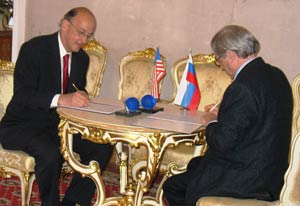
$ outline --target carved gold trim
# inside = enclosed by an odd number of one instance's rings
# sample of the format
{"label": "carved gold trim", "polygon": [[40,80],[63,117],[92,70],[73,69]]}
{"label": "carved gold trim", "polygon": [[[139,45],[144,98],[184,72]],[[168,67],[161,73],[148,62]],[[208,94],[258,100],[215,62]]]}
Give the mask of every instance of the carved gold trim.
{"label": "carved gold trim", "polygon": [[[59,111],[61,120],[59,124],[59,135],[61,138],[61,151],[65,159],[75,171],[80,172],[82,176],[91,178],[95,182],[97,191],[97,196],[95,205],[128,205],[141,205],[143,201],[147,202],[151,205],[162,205],[162,189],[158,190],[157,198],[151,198],[144,195],[152,185],[154,179],[159,169],[162,157],[167,148],[176,146],[180,143],[187,142],[191,144],[204,144],[204,132],[203,128],[192,134],[179,134],[171,132],[158,132],[156,129],[148,132],[137,132],[133,127],[129,132],[129,129],[123,131],[119,129],[115,130],[113,125],[110,130],[106,125],[104,129],[100,125],[94,126],[88,125],[88,123],[83,121],[76,122],[65,117],[66,115]],[[128,176],[120,179],[125,182],[119,183],[122,185],[127,184],[127,186],[122,186],[124,190],[121,197],[106,198],[105,187],[101,175],[101,171],[97,162],[93,161],[88,165],[83,165],[77,161],[73,154],[72,146],[73,138],[73,134],[81,134],[82,138],[97,143],[106,143],[115,144],[119,142],[123,142],[126,143],[132,147],[137,147],[144,146],[147,151],[147,163],[144,169],[135,171],[138,173],[133,176],[138,177],[135,182],[130,174],[131,169],[134,165],[123,162],[120,166],[120,171],[124,171],[128,165],[127,172],[122,173]]]}
{"label": "carved gold trim", "polygon": [[2,60],[0,58],[0,69],[4,71],[12,71],[12,72],[14,71],[15,63],[14,63],[10,61]]}
{"label": "carved gold trim", "polygon": [[17,176],[17,175],[11,172],[7,171],[5,166],[0,166],[0,176],[7,178],[11,178],[13,176]]}
{"label": "carved gold trim", "polygon": [[100,90],[102,83],[103,75],[106,68],[108,51],[107,50],[107,49],[96,40],[92,40],[83,46],[84,51],[90,56],[90,55],[94,55],[98,57],[98,58],[103,61],[99,61],[103,64],[99,64],[99,68],[98,69],[99,75],[97,79],[94,81],[96,81],[96,85],[93,89],[89,94],[90,96],[95,97],[99,95]]}

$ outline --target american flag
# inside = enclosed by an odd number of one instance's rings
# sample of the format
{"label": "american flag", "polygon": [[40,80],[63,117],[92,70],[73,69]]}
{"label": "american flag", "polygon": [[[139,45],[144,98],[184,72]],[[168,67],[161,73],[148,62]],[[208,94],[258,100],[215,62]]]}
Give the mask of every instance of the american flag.
{"label": "american flag", "polygon": [[159,90],[159,82],[163,79],[166,74],[166,69],[165,71],[164,65],[159,52],[159,48],[157,46],[156,51],[156,52],[154,64],[154,70],[152,78],[152,89],[151,94],[157,99],[159,99],[160,95]]}

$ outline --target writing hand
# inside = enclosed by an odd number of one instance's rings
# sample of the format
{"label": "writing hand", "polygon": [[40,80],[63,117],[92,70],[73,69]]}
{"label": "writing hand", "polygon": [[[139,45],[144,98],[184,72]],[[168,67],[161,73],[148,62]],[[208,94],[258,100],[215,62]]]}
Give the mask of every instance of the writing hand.
{"label": "writing hand", "polygon": [[60,95],[60,96],[58,100],[58,105],[69,106],[81,107],[86,106],[89,104],[90,100],[89,96],[83,91],[77,91],[73,93],[64,94]]}

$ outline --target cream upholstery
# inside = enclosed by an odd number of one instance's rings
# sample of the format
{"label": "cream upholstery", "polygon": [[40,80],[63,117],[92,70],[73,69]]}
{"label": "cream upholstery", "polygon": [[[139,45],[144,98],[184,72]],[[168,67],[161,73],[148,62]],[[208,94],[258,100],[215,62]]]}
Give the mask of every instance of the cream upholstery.
{"label": "cream upholstery", "polygon": [[95,97],[99,95],[100,90],[102,82],[104,72],[106,68],[107,58],[107,49],[103,46],[97,41],[96,40],[92,40],[87,43],[83,48],[87,54],[88,54],[90,59],[90,63],[89,68],[87,74],[87,83],[85,88],[89,95],[93,97]]}
{"label": "cream upholstery", "polygon": [[212,197],[212,196],[200,198],[197,202],[196,206],[259,206],[267,206],[271,205],[282,206],[300,206],[300,126],[299,122],[300,108],[299,110],[300,104],[300,73],[294,80],[292,85],[294,100],[293,123],[292,130],[293,128],[292,137],[292,141],[290,151],[290,163],[288,168],[285,174],[283,188],[282,188],[279,201],[271,202],[262,201],[245,199],[240,199],[228,197]]}
{"label": "cream upholstery", "polygon": [[[21,182],[22,202],[22,206],[28,206],[31,194],[32,186],[33,182],[35,178],[34,173],[35,162],[34,158],[30,156],[26,153],[21,151],[7,150],[2,148],[0,143],[0,175],[4,176],[8,178],[12,175],[15,175],[19,177]],[[103,73],[105,69],[107,57],[107,50],[103,47],[96,41],[92,41],[87,43],[84,47],[84,49],[88,54],[90,58],[90,64],[88,69],[87,78],[87,82],[86,89],[90,96],[98,96],[102,80]],[[13,94],[13,79],[14,63],[0,60],[0,120],[5,112],[6,107],[10,100]],[[68,167],[65,163],[62,172],[63,174],[72,170]]]}
{"label": "cream upholstery", "polygon": [[[143,51],[139,51],[131,52],[122,58],[119,67],[120,76],[119,89],[118,98],[124,100],[129,97],[133,96],[140,99],[146,94],[151,94],[152,82],[151,83],[153,73],[155,54],[155,50],[152,48],[148,48]],[[161,57],[166,68],[166,62],[165,57],[161,55]],[[160,90],[163,81],[161,80],[159,87]]]}

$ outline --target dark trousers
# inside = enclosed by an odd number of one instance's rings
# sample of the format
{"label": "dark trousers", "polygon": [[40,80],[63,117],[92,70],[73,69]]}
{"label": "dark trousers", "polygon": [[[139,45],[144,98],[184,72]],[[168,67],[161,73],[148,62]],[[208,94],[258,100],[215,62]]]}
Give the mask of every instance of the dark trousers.
{"label": "dark trousers", "polygon": [[[26,127],[6,128],[2,130],[0,134],[11,134],[6,136],[2,136],[2,146],[7,149],[23,150],[35,158],[35,173],[42,203],[42,206],[58,206],[60,201],[59,196],[59,180],[61,172],[62,164],[64,160],[60,152],[60,143],[56,128],[46,128],[30,127]],[[94,143],[81,139],[79,135],[74,135],[73,146],[73,150],[80,155],[81,163],[87,165],[91,160],[95,160],[99,163],[101,170],[104,170],[111,156],[113,147],[111,145]],[[80,174],[75,173],[70,185],[65,194],[65,198],[72,202],[82,205],[90,205],[90,203],[95,191],[95,183],[89,178],[82,178]]]}
{"label": "dark trousers", "polygon": [[196,203],[201,193],[198,193],[198,189],[200,189],[196,187],[201,187],[201,185],[199,185],[195,186],[195,177],[199,176],[203,173],[204,165],[202,165],[202,160],[201,162],[202,157],[195,157],[189,162],[187,167],[187,171],[180,174],[175,175],[168,178],[165,183],[164,182],[163,189],[164,195],[168,202],[170,206],[195,206]]}
{"label": "dark trousers", "polygon": [[185,176],[186,176],[186,173],[182,173],[171,177],[167,179],[163,186],[163,189],[164,195],[168,202],[170,206],[186,206],[186,194],[187,180]]}

